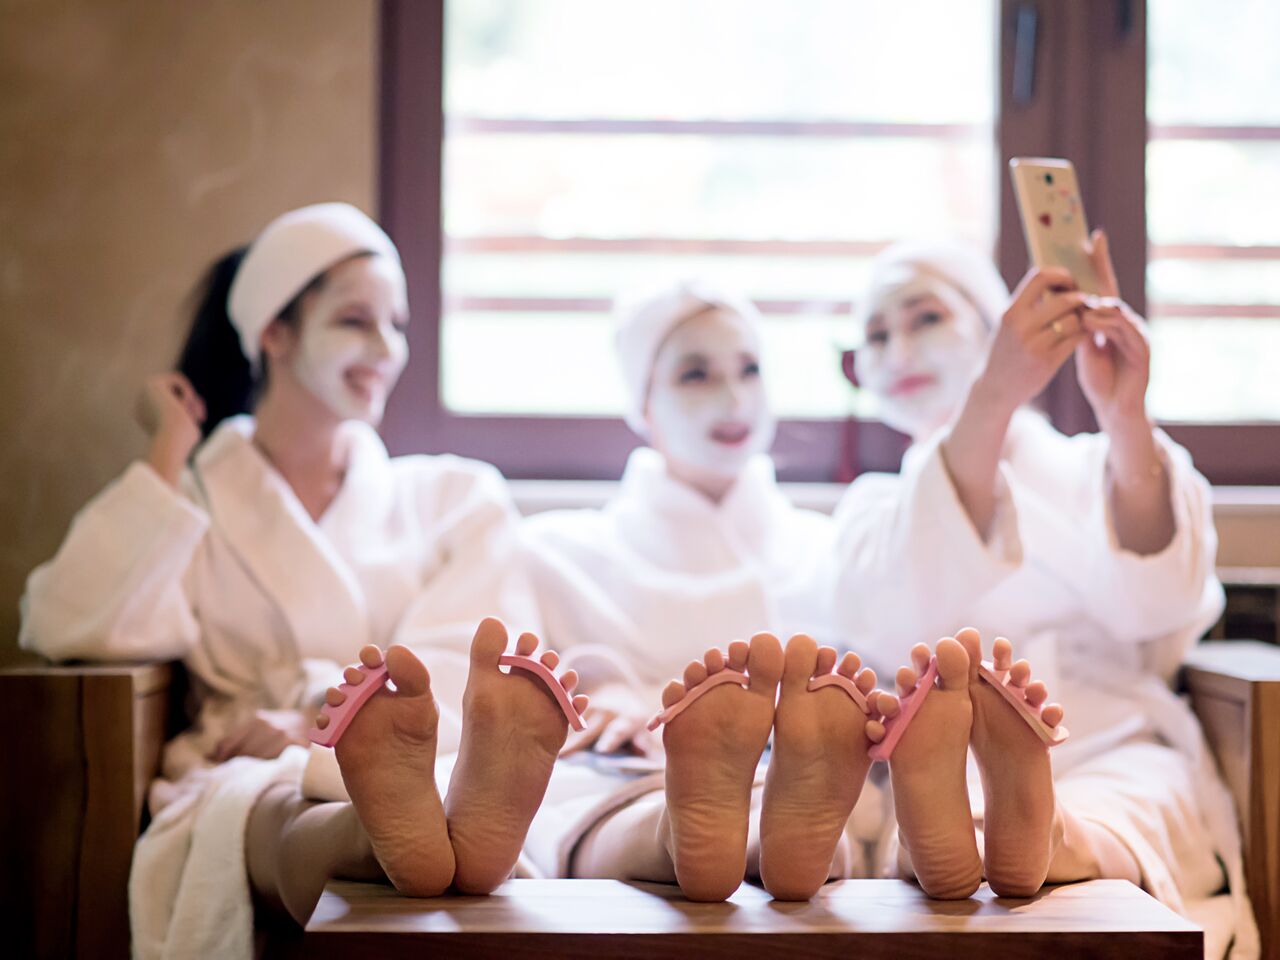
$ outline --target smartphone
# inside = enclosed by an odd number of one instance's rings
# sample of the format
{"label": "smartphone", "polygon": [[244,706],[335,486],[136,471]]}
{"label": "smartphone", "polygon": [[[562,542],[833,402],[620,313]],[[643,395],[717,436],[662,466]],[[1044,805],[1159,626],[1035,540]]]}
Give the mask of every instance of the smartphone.
{"label": "smartphone", "polygon": [[1009,160],[1010,170],[1031,262],[1037,267],[1060,267],[1069,270],[1081,292],[1101,294],[1099,281],[1088,254],[1089,233],[1075,171],[1071,162],[1065,159],[1016,157]]}

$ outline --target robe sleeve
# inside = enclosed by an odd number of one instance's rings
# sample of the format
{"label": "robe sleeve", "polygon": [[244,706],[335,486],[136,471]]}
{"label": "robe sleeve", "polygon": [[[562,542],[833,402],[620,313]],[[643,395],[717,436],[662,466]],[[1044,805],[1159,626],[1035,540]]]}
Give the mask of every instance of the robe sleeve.
{"label": "robe sleeve", "polygon": [[77,514],[57,555],[30,574],[21,603],[20,646],[54,660],[85,659],[119,660],[180,658],[194,645],[199,631],[184,590],[183,579],[209,525],[208,515],[184,495],[168,486],[148,465],[137,462]]}
{"label": "robe sleeve", "polygon": [[1089,519],[1091,554],[1082,568],[1086,593],[1096,605],[1096,615],[1117,639],[1141,642],[1177,637],[1176,650],[1167,651],[1175,664],[1222,612],[1224,605],[1222,589],[1215,572],[1217,537],[1212,515],[1212,499],[1210,485],[1194,467],[1188,452],[1157,430],[1158,450],[1168,477],[1175,527],[1172,541],[1158,553],[1143,556],[1119,546],[1107,491],[1106,460],[1109,446],[1105,436],[1099,437],[1091,452],[1092,509]]}
{"label": "robe sleeve", "polygon": [[958,621],[977,599],[1013,573],[1023,561],[1017,507],[1006,463],[1001,463],[997,478],[997,500],[991,535],[983,541],[958,495],[941,453],[942,434],[910,452],[900,475],[869,474],[854,481],[835,512],[836,539],[834,608],[835,622],[849,644],[880,671],[891,671],[906,661],[911,646],[953,633],[965,624]]}

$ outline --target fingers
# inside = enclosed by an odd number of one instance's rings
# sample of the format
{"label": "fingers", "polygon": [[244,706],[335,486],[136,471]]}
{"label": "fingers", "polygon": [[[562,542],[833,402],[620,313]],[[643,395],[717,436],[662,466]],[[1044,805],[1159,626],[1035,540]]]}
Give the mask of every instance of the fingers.
{"label": "fingers", "polygon": [[[597,710],[584,720],[584,729],[580,731],[570,730],[565,743],[560,752],[561,757],[568,756],[589,748],[596,742],[608,725],[617,716],[613,712],[605,710]],[[575,705],[578,698],[574,697]]]}
{"label": "fingers", "polygon": [[1033,304],[1053,288],[1075,289],[1076,285],[1074,279],[1066,269],[1055,267],[1043,267],[1029,270],[1013,293],[1011,305],[1006,313],[1006,317]]}
{"label": "fingers", "polygon": [[1091,235],[1088,250],[1090,259],[1101,288],[1099,292],[1109,296],[1119,296],[1118,282],[1109,251],[1109,240],[1105,232],[1100,229],[1095,229]]}

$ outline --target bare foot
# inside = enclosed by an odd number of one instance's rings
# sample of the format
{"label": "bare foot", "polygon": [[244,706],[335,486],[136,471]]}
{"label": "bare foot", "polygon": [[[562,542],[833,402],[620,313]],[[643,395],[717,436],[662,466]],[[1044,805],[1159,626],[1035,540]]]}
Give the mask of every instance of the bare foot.
{"label": "bare foot", "polygon": [[[969,694],[969,662],[964,647],[951,637],[937,643],[938,681],[892,753],[889,766],[901,843],[920,886],[931,898],[960,900],[973,894],[981,883],[982,872],[966,785],[966,764],[973,710]],[[910,653],[916,669],[901,667],[896,677],[900,696],[910,693],[929,664],[930,652],[926,644],[917,644]],[[898,700],[885,694],[877,698],[879,710],[888,718],[898,713]],[[874,720],[867,722],[868,734],[879,740],[884,727]]]}
{"label": "bare foot", "polygon": [[[507,631],[500,621],[490,618],[481,623],[472,642],[470,671],[463,699],[462,741],[445,803],[449,833],[457,862],[453,885],[463,893],[489,893],[510,876],[521,851],[530,824],[543,799],[558,754],[566,739],[569,725],[560,706],[542,681],[522,670],[499,671],[499,660],[507,646]],[[516,654],[533,656],[539,638],[527,633],[518,637]],[[568,670],[559,680],[570,694],[578,681],[576,672]],[[558,655],[547,650],[539,660],[551,670],[558,666]],[[586,709],[587,697],[576,696],[572,704],[580,712]]]}
{"label": "bare foot", "polygon": [[[393,645],[386,653],[388,676],[396,690],[382,688],[363,705],[335,748],[343,779],[378,862],[398,891],[408,896],[427,897],[440,895],[452,881],[455,863],[441,802],[434,778],[439,711],[430,691],[429,671],[408,648]],[[377,646],[366,646],[360,653],[361,662],[372,668],[384,660]],[[352,686],[364,681],[366,676],[355,668],[348,668],[344,678]],[[328,703],[337,706],[346,697],[335,688],[329,688]]]}
{"label": "bare foot", "polygon": [[777,637],[758,633],[749,643],[737,640],[729,645],[727,658],[717,649],[708,650],[703,660],[689,663],[682,683],[673,680],[661,694],[666,708],[683,698],[685,691],[724,669],[747,670],[751,680],[747,690],[736,684],[725,684],[708,692],[662,729],[666,755],[666,795],[672,854],[678,884],[689,899],[697,901],[723,901],[739,887],[745,876],[750,800],[755,771],[772,729],[777,687],[783,671],[783,652]]}
{"label": "bare foot", "polygon": [[[1027,897],[1039,890],[1046,878],[1055,837],[1062,825],[1056,824],[1054,790],[1048,748],[1017,711],[992,685],[979,679],[977,668],[981,658],[981,641],[977,631],[967,627],[956,635],[969,657],[969,687],[973,710],[972,745],[984,789],[984,865],[990,887],[1000,896]],[[1012,645],[1004,638],[995,639],[993,657],[995,670],[1010,670],[1010,684],[1024,688],[1027,699],[1035,708],[1045,704],[1048,695],[1044,683],[1030,681],[1031,669],[1026,660],[1012,661]],[[1062,707],[1051,703],[1043,708],[1042,720],[1054,727],[1063,719]]]}
{"label": "bare foot", "polygon": [[[871,744],[865,733],[867,716],[843,690],[831,687],[808,692],[809,679],[830,674],[836,666],[837,650],[819,646],[808,636],[796,635],[787,643],[783,678],[774,720],[774,744],[766,780],[761,820],[761,878],[767,890],[779,900],[808,900],[828,878],[836,847],[861,790],[872,761],[866,754]],[[876,679],[873,670],[859,670],[860,660],[850,652],[839,663],[838,673],[854,682],[864,695],[870,695]]]}

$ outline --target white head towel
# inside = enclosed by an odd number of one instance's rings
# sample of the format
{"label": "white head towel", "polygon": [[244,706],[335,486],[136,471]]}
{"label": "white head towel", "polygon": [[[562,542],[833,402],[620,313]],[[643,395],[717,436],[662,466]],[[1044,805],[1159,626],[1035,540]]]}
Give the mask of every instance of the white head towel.
{"label": "white head towel", "polygon": [[1010,301],[1010,293],[991,260],[969,247],[954,241],[910,241],[893,244],[873,259],[866,291],[854,306],[854,317],[859,330],[895,291],[922,277],[932,277],[948,285],[972,303],[990,330],[997,326]]}
{"label": "white head towel", "polygon": [[227,310],[238,333],[242,350],[254,369],[258,369],[261,352],[261,337],[266,328],[308,283],[327,269],[354,255],[366,252],[386,256],[399,265],[399,255],[393,243],[379,225],[355,207],[345,203],[333,202],[308,206],[285,213],[267,225],[252,244],[237,271],[228,295]]}

